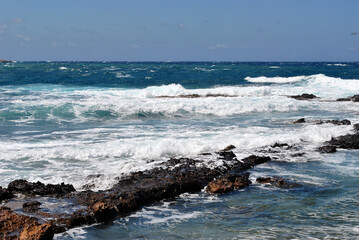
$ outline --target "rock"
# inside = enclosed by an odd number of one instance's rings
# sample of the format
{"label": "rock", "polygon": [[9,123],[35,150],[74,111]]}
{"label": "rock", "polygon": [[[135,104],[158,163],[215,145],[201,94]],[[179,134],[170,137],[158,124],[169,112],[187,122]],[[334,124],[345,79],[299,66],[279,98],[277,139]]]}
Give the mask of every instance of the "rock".
{"label": "rock", "polygon": [[53,239],[54,235],[54,231],[53,226],[48,223],[44,223],[46,224],[39,225],[35,224],[25,227],[20,236],[20,240],[49,240]]}
{"label": "rock", "polygon": [[252,167],[253,167],[260,164],[267,162],[271,160],[271,158],[267,156],[260,156],[252,155],[248,157],[247,157],[241,160],[246,164],[248,164]]}
{"label": "rock", "polygon": [[212,181],[208,183],[207,190],[208,192],[213,193],[227,193],[233,191],[234,187],[234,184],[227,178],[220,178],[222,179],[217,179]]}
{"label": "rock", "polygon": [[[10,208],[4,207],[0,207],[0,239],[18,239],[20,238],[20,234],[23,230],[29,226],[33,226],[40,225],[35,219],[35,218],[27,216],[21,215],[10,210]],[[35,239],[30,237],[27,239]],[[21,238],[24,239],[26,238]]]}
{"label": "rock", "polygon": [[295,95],[289,96],[287,97],[293,98],[297,100],[308,100],[313,99],[318,97],[312,94],[309,94],[305,93],[301,95]]}
{"label": "rock", "polygon": [[6,60],[0,59],[0,63],[13,63],[13,61]]}
{"label": "rock", "polygon": [[348,101],[359,102],[359,95],[355,95],[350,97],[344,98],[340,98],[336,100],[338,101]]}
{"label": "rock", "polygon": [[301,118],[293,122],[295,124],[301,123],[305,123],[306,122],[305,118]]}
{"label": "rock", "polygon": [[12,198],[13,197],[15,196],[9,191],[5,188],[2,188],[0,185],[0,201],[1,201]]}
{"label": "rock", "polygon": [[257,182],[262,184],[267,183],[268,183],[276,187],[280,188],[284,188],[284,189],[301,187],[303,185],[301,185],[297,183],[291,182],[283,178],[279,177],[260,177],[256,179]]}
{"label": "rock", "polygon": [[35,212],[39,210],[39,205],[40,207],[41,203],[37,201],[32,201],[34,202],[27,202],[23,204],[23,211],[26,212]]}
{"label": "rock", "polygon": [[326,143],[332,146],[333,146],[346,149],[359,149],[359,133],[355,133],[357,134],[349,134],[342,136],[341,136],[334,138],[327,142]]}
{"label": "rock", "polygon": [[232,175],[226,175],[212,181],[208,183],[207,188],[206,190],[210,193],[227,193],[232,191],[235,189],[241,189],[247,187],[252,183],[249,179],[249,173],[246,173],[241,175],[236,174]]}
{"label": "rock", "polygon": [[351,122],[349,120],[345,119],[343,120],[320,120],[316,121],[317,126],[318,125],[326,123],[329,123],[335,125],[351,125]]}
{"label": "rock", "polygon": [[105,202],[101,201],[94,204],[91,209],[97,222],[110,222],[114,220],[118,213],[115,207]]}
{"label": "rock", "polygon": [[8,188],[9,191],[13,193],[31,194],[45,196],[43,195],[48,195],[55,194],[62,195],[67,193],[74,192],[75,190],[73,186],[69,184],[63,184],[65,183],[57,184],[56,185],[50,184],[46,185],[40,182],[33,183],[22,179],[18,180],[16,180],[9,183]]}
{"label": "rock", "polygon": [[359,123],[355,124],[353,126],[355,132],[359,132]]}
{"label": "rock", "polygon": [[222,150],[221,149],[222,153],[224,151],[229,151],[236,148],[234,145],[230,145],[228,146]]}
{"label": "rock", "polygon": [[293,146],[286,143],[281,143],[283,144],[278,143],[274,143],[276,144],[270,146],[273,148],[278,148],[276,147],[280,148],[284,148],[284,146],[286,150],[291,149]]}
{"label": "rock", "polygon": [[337,148],[335,146],[327,145],[328,146],[324,146],[317,148],[317,152],[318,151],[322,153],[333,153],[337,151]]}
{"label": "rock", "polygon": [[237,157],[236,156],[233,152],[234,151],[222,151],[218,152],[218,153],[220,157],[219,158],[221,159],[228,160],[232,160]]}

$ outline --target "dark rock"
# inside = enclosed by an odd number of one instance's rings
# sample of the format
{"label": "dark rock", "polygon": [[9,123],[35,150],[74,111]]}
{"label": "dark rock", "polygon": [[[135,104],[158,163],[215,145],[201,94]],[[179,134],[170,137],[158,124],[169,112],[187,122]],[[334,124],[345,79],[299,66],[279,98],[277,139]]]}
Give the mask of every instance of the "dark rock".
{"label": "dark rock", "polygon": [[5,188],[2,188],[0,185],[0,201],[12,198],[13,197],[15,196],[9,191]]}
{"label": "dark rock", "polygon": [[336,100],[338,101],[348,101],[359,102],[359,95],[355,95],[350,97],[344,98],[340,98]]}
{"label": "dark rock", "polygon": [[355,132],[359,132],[359,123],[355,124],[353,126]]}
{"label": "dark rock", "polygon": [[324,146],[317,148],[318,151],[322,153],[333,153],[337,151],[337,148],[335,146],[327,145],[328,146]]}
{"label": "dark rock", "polygon": [[316,121],[317,126],[318,125],[320,124],[329,123],[335,125],[351,125],[351,122],[349,120],[345,119],[343,120],[320,120]]}
{"label": "dark rock", "polygon": [[251,168],[257,165],[267,162],[271,160],[271,158],[267,156],[260,156],[252,155],[250,156],[243,159],[242,158],[242,162],[251,166],[250,168]]}
{"label": "dark rock", "polygon": [[299,153],[291,154],[292,157],[301,157],[305,155],[307,153],[300,152]]}
{"label": "dark rock", "polygon": [[249,173],[245,173],[241,175],[235,177],[234,184],[234,188],[237,189],[241,189],[247,187],[251,184],[251,181],[249,179]]}
{"label": "dark rock", "polygon": [[288,97],[293,98],[297,100],[308,100],[312,99],[317,98],[315,95],[311,94],[303,93],[305,94],[299,95],[288,96]]}
{"label": "dark rock", "polygon": [[94,204],[91,208],[92,211],[97,222],[110,222],[114,220],[118,213],[115,207],[114,206],[102,201]]}
{"label": "dark rock", "polygon": [[234,151],[222,151],[218,152],[218,153],[220,157],[220,159],[231,160],[237,157],[236,156],[233,152]]}
{"label": "dark rock", "polygon": [[41,203],[37,201],[32,201],[34,202],[27,202],[23,204],[23,211],[26,212],[35,212],[39,210],[39,205],[40,207]]}
{"label": "dark rock", "polygon": [[189,158],[172,158],[164,163],[166,164],[164,165],[169,166],[174,166],[180,164],[185,164],[194,165],[199,162],[200,162],[200,161]]}
{"label": "dark rock", "polygon": [[207,156],[212,155],[212,153],[201,153],[198,155]]}
{"label": "dark rock", "polygon": [[293,146],[286,143],[281,144],[279,143],[275,143],[275,144],[270,146],[273,148],[278,148],[276,147],[280,148],[284,148],[284,146],[286,150],[291,149]]}
{"label": "dark rock", "polygon": [[293,122],[295,124],[301,123],[305,123],[306,122],[305,118],[301,118]]}
{"label": "dark rock", "polygon": [[234,145],[230,145],[228,146],[222,150],[221,149],[222,153],[224,151],[228,151],[232,150],[236,148]]}
{"label": "dark rock", "polygon": [[0,63],[13,63],[13,61],[6,60],[0,59]]}
{"label": "dark rock", "polygon": [[297,183],[292,182],[280,177],[260,177],[256,179],[257,182],[262,184],[267,183],[268,183],[274,186],[279,188],[283,188],[285,189],[301,187],[303,185],[301,185]]}
{"label": "dark rock", "polygon": [[48,184],[46,185],[40,182],[33,183],[22,179],[18,180],[16,180],[11,182],[8,186],[8,190],[13,193],[32,194],[44,196],[42,195],[49,195],[56,194],[61,195],[72,192],[76,191],[72,185],[63,183],[54,185],[52,184]]}
{"label": "dark rock", "polygon": [[359,133],[355,133],[357,134],[349,134],[342,136],[340,136],[336,138],[332,138],[330,141],[326,142],[327,144],[341,148],[348,149],[359,149]]}

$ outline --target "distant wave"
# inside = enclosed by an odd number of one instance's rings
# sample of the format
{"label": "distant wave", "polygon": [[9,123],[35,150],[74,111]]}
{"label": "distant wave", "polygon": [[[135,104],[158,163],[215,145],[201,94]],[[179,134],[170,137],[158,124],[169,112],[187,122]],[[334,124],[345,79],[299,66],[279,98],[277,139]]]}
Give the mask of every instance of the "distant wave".
{"label": "distant wave", "polygon": [[250,77],[246,77],[245,80],[249,82],[260,83],[286,83],[302,81],[308,78],[305,76],[286,77],[268,77],[262,76],[260,77],[256,77],[254,78]]}
{"label": "distant wave", "polygon": [[328,66],[342,66],[340,67],[349,66],[347,64],[343,64],[338,63],[334,64],[325,64]]}

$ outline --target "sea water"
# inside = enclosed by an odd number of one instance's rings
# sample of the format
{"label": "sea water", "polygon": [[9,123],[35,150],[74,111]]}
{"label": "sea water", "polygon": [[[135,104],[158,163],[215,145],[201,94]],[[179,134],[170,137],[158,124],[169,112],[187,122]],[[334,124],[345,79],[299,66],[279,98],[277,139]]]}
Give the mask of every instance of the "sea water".
{"label": "sea water", "polygon": [[[233,150],[239,159],[252,154],[272,156],[273,161],[256,167],[250,171],[253,184],[248,188],[225,195],[211,195],[203,191],[196,194],[184,194],[175,199],[160,202],[144,208],[126,217],[117,219],[113,224],[81,227],[56,235],[56,239],[291,239],[359,239],[359,195],[358,191],[359,155],[358,150],[340,150],[333,154],[321,154],[314,150],[333,137],[351,133],[352,125],[315,124],[315,120],[346,119],[359,124],[359,104],[354,102],[336,102],[335,99],[351,96],[359,93],[359,63],[284,63],[186,62],[174,63],[168,62],[148,63],[126,62],[15,62],[0,65],[0,184],[5,188],[10,181],[21,178],[48,183],[71,183],[79,191],[89,189],[96,191],[109,188],[120,178],[131,172],[153,168],[171,157],[192,157],[213,164],[213,158],[198,154],[217,151],[231,144],[237,147]],[[256,184],[255,178],[260,176],[279,176],[300,183],[302,187],[286,190],[267,185]],[[313,94],[320,98],[310,101],[300,101],[287,97],[304,93]],[[267,150],[275,143],[285,143],[295,146],[289,150],[278,149],[270,154]],[[308,122],[300,124],[292,124],[298,118],[305,118]],[[182,97],[190,95],[198,96],[194,98]]]}

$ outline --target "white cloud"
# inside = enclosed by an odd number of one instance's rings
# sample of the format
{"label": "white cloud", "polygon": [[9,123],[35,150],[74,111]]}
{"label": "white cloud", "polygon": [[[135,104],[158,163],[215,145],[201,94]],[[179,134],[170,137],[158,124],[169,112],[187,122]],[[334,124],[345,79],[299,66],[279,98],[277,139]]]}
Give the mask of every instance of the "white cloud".
{"label": "white cloud", "polygon": [[232,48],[228,45],[224,44],[217,44],[214,46],[209,46],[208,48],[212,50],[221,49],[225,49]]}
{"label": "white cloud", "polygon": [[133,44],[132,43],[131,48],[138,49],[143,47],[137,44]]}
{"label": "white cloud", "polygon": [[4,33],[6,28],[7,28],[7,24],[3,24],[1,25],[0,26],[0,34]]}
{"label": "white cloud", "polygon": [[356,49],[356,48],[352,46],[347,48],[347,49],[351,51],[357,50]]}
{"label": "white cloud", "polygon": [[180,23],[182,24],[177,25],[180,27],[178,28],[184,29],[185,28],[184,24]]}
{"label": "white cloud", "polygon": [[57,47],[58,45],[58,43],[57,42],[53,42],[49,45],[52,47]]}
{"label": "white cloud", "polygon": [[24,41],[28,41],[26,42],[31,41],[31,38],[30,37],[26,37],[22,35],[18,35],[16,36]]}
{"label": "white cloud", "polygon": [[77,46],[77,44],[72,42],[71,42],[70,42],[66,44],[68,45],[66,46],[73,47]]}

